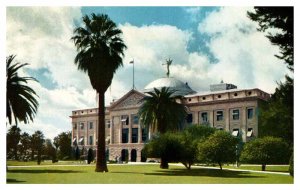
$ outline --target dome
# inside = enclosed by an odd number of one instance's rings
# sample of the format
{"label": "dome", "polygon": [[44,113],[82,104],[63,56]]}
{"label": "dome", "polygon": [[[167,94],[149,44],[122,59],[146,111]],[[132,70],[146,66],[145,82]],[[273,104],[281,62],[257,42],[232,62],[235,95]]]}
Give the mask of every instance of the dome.
{"label": "dome", "polygon": [[183,82],[172,77],[163,77],[165,78],[160,78],[151,82],[144,88],[144,92],[149,92],[154,90],[154,88],[160,89],[163,87],[167,87],[171,90],[175,90],[174,95],[179,95],[183,96],[185,95],[197,93],[195,91],[191,89],[187,83],[183,83]]}

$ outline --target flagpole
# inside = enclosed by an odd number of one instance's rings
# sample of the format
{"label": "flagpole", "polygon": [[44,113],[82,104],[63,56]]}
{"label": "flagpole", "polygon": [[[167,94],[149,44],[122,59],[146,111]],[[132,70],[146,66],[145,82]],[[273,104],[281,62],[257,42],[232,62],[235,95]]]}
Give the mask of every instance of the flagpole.
{"label": "flagpole", "polygon": [[132,62],[133,66],[133,85],[132,89],[135,89],[134,80],[134,58],[131,62],[130,60],[130,65]]}
{"label": "flagpole", "polygon": [[135,89],[134,80],[134,67],[135,63],[134,65],[134,59],[133,61],[133,89]]}

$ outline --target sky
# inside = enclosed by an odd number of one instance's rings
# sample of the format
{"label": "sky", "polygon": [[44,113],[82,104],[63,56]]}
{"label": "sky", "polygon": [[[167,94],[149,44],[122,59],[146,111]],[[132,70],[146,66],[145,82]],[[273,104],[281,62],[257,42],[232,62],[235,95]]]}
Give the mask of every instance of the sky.
{"label": "sky", "polygon": [[88,76],[77,69],[74,63],[76,49],[71,39],[74,28],[82,25],[82,17],[86,14],[107,14],[123,32],[122,36],[127,48],[123,61],[123,67],[118,69],[113,79],[111,87],[107,90],[105,98],[107,106],[114,99],[120,98],[132,88],[132,64],[128,63],[134,59],[135,65],[135,85],[138,90],[142,90],[147,84],[158,78],[166,76],[166,67],[162,65],[169,58],[173,60],[170,70],[170,76],[188,83],[191,88],[198,92],[209,92],[209,85],[222,81],[237,85],[239,89],[252,88],[258,88],[269,93],[273,93],[279,81],[284,81],[284,76],[289,72],[284,64],[274,56],[279,52],[278,46],[273,46],[265,36],[266,34],[255,30],[259,26],[247,17],[247,11],[253,11],[252,7],[139,7],[39,7],[6,7],[6,56],[13,54],[18,56],[14,59],[18,62],[31,64],[26,68],[20,71],[20,75],[35,77],[40,83],[34,82],[29,84],[38,94],[39,108],[33,123],[19,125],[22,131],[32,134],[35,130],[41,130],[47,138],[52,139],[60,133],[71,130],[71,121],[69,117],[73,110],[97,107],[96,100],[96,93],[91,86]]}

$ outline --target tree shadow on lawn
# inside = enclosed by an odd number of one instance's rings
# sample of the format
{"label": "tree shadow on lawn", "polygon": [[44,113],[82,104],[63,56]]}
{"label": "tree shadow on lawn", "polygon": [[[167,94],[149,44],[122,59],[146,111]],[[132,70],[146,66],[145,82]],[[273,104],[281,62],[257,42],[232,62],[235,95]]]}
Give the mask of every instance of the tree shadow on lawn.
{"label": "tree shadow on lawn", "polygon": [[27,181],[21,181],[16,179],[12,179],[9,178],[5,181],[8,183],[23,183]]}
{"label": "tree shadow on lawn", "polygon": [[264,178],[264,176],[257,176],[253,174],[250,174],[250,172],[240,171],[232,171],[224,169],[223,170],[215,169],[195,168],[190,170],[184,169],[178,169],[156,170],[155,172],[149,173],[143,173],[146,175],[151,175],[170,176],[204,176],[213,177],[232,178]]}
{"label": "tree shadow on lawn", "polygon": [[85,173],[81,171],[69,170],[59,170],[43,169],[38,170],[36,169],[29,169],[23,170],[25,169],[21,170],[23,169],[15,169],[13,170],[9,170],[6,172],[11,173]]}

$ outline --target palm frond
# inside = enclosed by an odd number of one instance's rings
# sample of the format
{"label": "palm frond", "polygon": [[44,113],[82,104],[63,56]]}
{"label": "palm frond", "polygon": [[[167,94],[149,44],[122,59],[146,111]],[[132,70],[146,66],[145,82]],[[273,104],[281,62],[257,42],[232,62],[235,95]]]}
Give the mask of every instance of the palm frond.
{"label": "palm frond", "polygon": [[12,64],[15,57],[14,55],[9,55],[6,60],[7,68],[7,87],[6,85],[7,91],[7,101],[6,105],[7,113],[7,117],[11,125],[12,121],[13,116],[17,125],[18,121],[22,121],[27,124],[29,121],[33,121],[34,117],[36,114],[39,105],[36,99],[38,96],[34,90],[26,85],[29,81],[34,81],[39,82],[35,78],[31,77],[22,77],[18,76],[18,70],[23,67],[30,64],[26,63],[22,64],[18,63]]}

